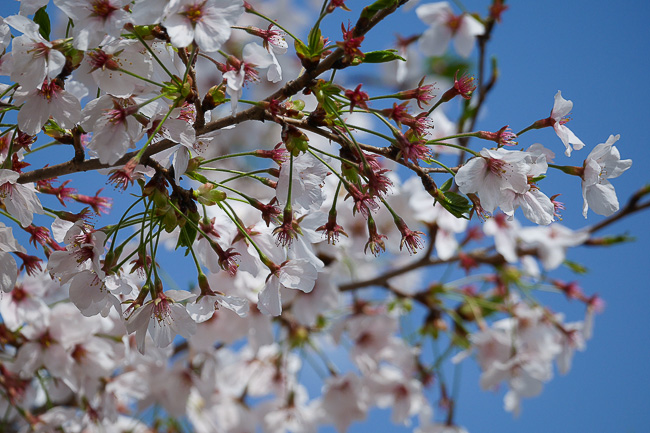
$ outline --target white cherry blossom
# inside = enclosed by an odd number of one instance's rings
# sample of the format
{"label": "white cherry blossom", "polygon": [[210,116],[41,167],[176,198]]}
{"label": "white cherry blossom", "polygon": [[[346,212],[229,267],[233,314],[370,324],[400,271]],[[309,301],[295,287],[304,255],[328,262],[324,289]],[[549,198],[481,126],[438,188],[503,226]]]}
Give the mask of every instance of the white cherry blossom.
{"label": "white cherry blossom", "polygon": [[102,163],[109,164],[114,164],[131,148],[135,147],[135,142],[143,135],[143,128],[132,115],[136,109],[131,100],[118,99],[108,95],[104,95],[99,98],[89,102],[82,111],[81,125],[88,132],[94,132],[88,147],[93,154],[97,155]]}
{"label": "white cherry blossom", "polygon": [[536,248],[538,253],[539,258],[545,270],[550,270],[555,269],[561,265],[566,256],[566,250],[570,247],[581,245],[589,238],[589,233],[585,231],[574,231],[559,224],[555,223],[545,227],[527,227],[520,230],[519,235],[525,246]]}
{"label": "white cherry blossom", "polygon": [[430,26],[420,38],[420,48],[424,54],[431,56],[439,56],[445,53],[449,43],[452,39],[457,53],[466,59],[470,55],[475,43],[476,37],[483,34],[485,31],[484,25],[470,15],[465,13],[458,16],[454,15],[450,5],[446,2],[438,2],[419,6],[416,10],[417,17],[426,24]]}
{"label": "white cherry blossom", "polygon": [[0,221],[0,291],[9,292],[13,289],[17,279],[18,269],[15,260],[9,252],[13,252],[15,251],[25,253],[26,251],[22,246],[18,244],[13,236],[12,228],[6,226]]}
{"label": "white cherry blossom", "polygon": [[34,214],[43,214],[43,208],[37,196],[32,184],[21,184],[16,182],[20,175],[15,171],[4,169],[0,169],[0,200],[4,205],[8,213],[17,219],[23,227],[29,226],[32,222]]}
{"label": "white cherry blossom", "polygon": [[275,55],[274,50],[268,50],[256,43],[248,43],[243,49],[242,57],[246,63],[257,68],[264,69],[268,68],[267,75],[268,80],[274,83],[278,82],[282,80],[282,72],[281,67]]}
{"label": "white cherry blossom", "polygon": [[325,380],[325,385],[323,391],[322,407],[327,415],[327,421],[334,424],[339,433],[345,433],[353,421],[365,419],[369,408],[369,398],[368,391],[363,385],[360,378],[352,373],[347,373],[346,375],[332,376]]}
{"label": "white cherry blossom", "polygon": [[554,121],[552,125],[557,135],[562,141],[566,148],[565,152],[566,156],[571,156],[572,150],[580,150],[585,144],[565,125],[569,120],[567,117],[573,107],[573,102],[569,100],[565,100],[561,95],[561,91],[558,90],[555,96],[555,101],[551,113],[550,118]]}
{"label": "white cherry blossom", "polygon": [[104,278],[105,274],[100,263],[100,258],[104,252],[104,245],[106,241],[106,233],[94,230],[92,227],[86,225],[84,221],[82,219],[70,227],[65,236],[66,249],[63,251],[54,251],[50,256],[47,267],[51,274],[56,277],[60,278],[62,283],[65,283],[80,272],[87,270],[92,270],[101,281]]}
{"label": "white cherry blossom", "polygon": [[620,135],[610,135],[607,141],[599,144],[593,149],[584,162],[584,172],[582,176],[582,193],[584,201],[583,210],[583,215],[586,219],[589,206],[596,213],[600,215],[607,216],[611,215],[619,210],[619,203],[613,185],[606,179],[616,178],[632,166],[632,159],[621,160],[619,152],[614,143],[619,140]]}
{"label": "white cherry blossom", "polygon": [[90,88],[98,87],[103,91],[118,98],[127,98],[150,85],[138,77],[148,79],[152,78],[154,68],[152,58],[148,50],[137,40],[119,38],[107,44],[102,45],[101,49],[92,50],[87,52],[81,65],[74,75]]}
{"label": "white cherry blossom", "polygon": [[65,129],[73,128],[80,119],[81,109],[79,99],[65,90],[55,81],[49,81],[45,80],[40,87],[27,91],[21,87],[15,94],[15,101],[17,105],[23,104],[18,114],[18,124],[22,132],[30,135],[34,135],[38,134],[43,126],[51,117],[59,126]]}
{"label": "white cherry blossom", "polygon": [[10,28],[5,21],[3,17],[0,17],[0,52],[2,52],[8,47],[11,42],[11,35]]}
{"label": "white cherry blossom", "polygon": [[458,170],[455,179],[460,191],[466,194],[471,193],[478,193],[482,206],[486,211],[491,213],[501,204],[502,190],[509,189],[517,193],[522,194],[526,192],[528,187],[527,175],[530,170],[530,164],[526,161],[529,156],[526,152],[509,151],[502,148],[495,149],[482,149],[479,157],[472,158],[462,167]]}
{"label": "white cherry blossom", "polygon": [[241,97],[243,93],[243,87],[245,79],[245,65],[243,62],[239,69],[233,69],[228,71],[223,74],[223,77],[226,81],[226,92],[231,99],[231,111],[233,114],[236,112],[238,101]]}
{"label": "white cherry blossom", "polygon": [[83,51],[96,47],[103,41],[106,36],[114,38],[119,36],[125,24],[130,21],[130,13],[123,9],[132,2],[128,0],[54,0],[54,3],[74,22],[73,33],[73,43],[76,48]]}
{"label": "white cherry blossom", "polygon": [[243,4],[240,0],[207,0],[203,1],[193,0],[177,0],[173,12],[169,13],[162,23],[166,28],[173,46],[181,48],[187,47],[194,41],[201,50],[208,53],[216,52],[229,39],[231,32],[231,26],[235,24],[244,11]]}
{"label": "white cherry blossom", "polygon": [[196,329],[196,324],[180,301],[186,300],[193,295],[189,292],[174,290],[169,290],[158,294],[154,300],[150,300],[136,310],[126,319],[126,326],[129,333],[135,333],[138,351],[143,354],[145,349],[145,337],[148,331],[157,347],[163,348],[169,346],[177,334],[189,339]]}
{"label": "white cherry blossom", "polygon": [[305,259],[294,259],[286,262],[281,265],[274,271],[269,276],[263,289],[259,294],[259,300],[258,307],[261,312],[268,315],[277,316],[282,312],[282,304],[280,294],[280,288],[299,290],[306,293],[312,292],[318,272],[315,266],[309,261]]}
{"label": "white cherry blossom", "polygon": [[24,89],[30,91],[35,88],[40,87],[46,78],[51,79],[56,77],[61,71],[65,63],[65,55],[53,48],[52,43],[44,39],[39,32],[39,26],[27,18],[22,16],[13,15],[5,18],[5,22],[23,34],[13,39],[12,44],[12,61],[10,78],[15,82],[20,83]]}
{"label": "white cherry blossom", "polygon": [[247,300],[236,296],[228,296],[224,294],[213,292],[213,294],[207,295],[202,295],[198,297],[192,302],[188,303],[187,310],[190,315],[197,323],[201,323],[211,318],[219,306],[226,308],[234,312],[241,317],[247,316],[249,309],[249,304]]}

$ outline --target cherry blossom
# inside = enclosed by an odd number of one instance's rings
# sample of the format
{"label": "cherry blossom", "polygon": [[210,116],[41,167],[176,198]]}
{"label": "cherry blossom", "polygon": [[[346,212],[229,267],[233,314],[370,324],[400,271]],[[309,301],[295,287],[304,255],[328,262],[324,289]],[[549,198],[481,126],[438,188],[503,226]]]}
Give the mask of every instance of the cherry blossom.
{"label": "cherry blossom", "polygon": [[483,229],[486,235],[494,237],[496,250],[510,263],[516,263],[518,260],[517,247],[518,233],[520,229],[520,225],[516,220],[508,221],[505,214],[498,214],[489,219],[485,223]]}
{"label": "cherry blossom", "polygon": [[209,0],[200,2],[195,0],[178,0],[175,4],[174,11],[169,13],[163,21],[173,45],[180,48],[188,47],[194,40],[202,51],[210,53],[219,50],[224,42],[230,37],[231,29],[245,9],[239,0]]}
{"label": "cherry blossom", "polygon": [[105,44],[99,49],[88,51],[81,66],[75,75],[91,88],[91,81],[87,79],[92,77],[92,83],[110,95],[120,98],[128,98],[139,90],[144,90],[146,83],[142,80],[152,78],[153,72],[153,64],[151,54],[137,41],[120,38]]}
{"label": "cherry blossom", "polygon": [[189,292],[169,290],[164,292],[160,292],[156,297],[135,310],[126,320],[126,326],[129,333],[135,333],[138,351],[143,354],[145,350],[145,337],[148,332],[156,346],[163,348],[169,346],[176,335],[180,335],[188,339],[196,330],[196,323],[191,318],[184,305],[180,303],[192,296]]}
{"label": "cherry blossom", "polygon": [[555,96],[555,100],[549,120],[551,120],[553,128],[562,141],[566,148],[565,154],[570,157],[573,150],[580,150],[585,144],[565,125],[569,120],[568,115],[571,111],[573,107],[573,102],[569,100],[565,100],[561,95],[561,91],[558,90]]}
{"label": "cherry blossom", "polygon": [[4,52],[11,42],[11,35],[10,28],[5,21],[3,17],[0,17],[0,51]]}
{"label": "cherry blossom", "polygon": [[348,372],[345,376],[334,376],[329,378],[326,382],[323,392],[322,408],[328,415],[328,421],[333,423],[340,433],[345,433],[353,421],[365,419],[369,407],[368,402],[369,397],[358,376]]}
{"label": "cherry blossom", "polygon": [[[291,205],[300,207],[307,210],[320,208],[325,199],[322,187],[329,170],[315,158],[309,154],[303,154],[293,159],[293,173],[291,177]],[[276,191],[277,197],[280,205],[286,204],[288,192],[290,176],[290,164],[286,163],[282,165]]]}
{"label": "cherry blossom", "polygon": [[25,253],[26,251],[22,246],[18,244],[13,236],[12,229],[0,222],[0,289],[5,292],[9,292],[13,289],[17,279],[18,269],[15,261],[9,252],[20,252]]}
{"label": "cherry blossom", "polygon": [[32,184],[23,185],[17,182],[20,174],[10,170],[4,169],[0,169],[0,200],[4,205],[8,213],[17,219],[23,227],[29,226],[32,222],[34,214],[42,214],[44,211]]}
{"label": "cherry blossom", "polygon": [[119,36],[125,24],[130,21],[130,14],[123,8],[131,2],[124,0],[54,0],[54,3],[74,22],[73,33],[73,43],[76,48],[84,51],[98,46],[104,39],[107,36],[115,38]]}
{"label": "cherry blossom", "polygon": [[40,86],[46,78],[51,79],[55,78],[62,70],[66,60],[64,55],[54,48],[53,44],[46,40],[40,35],[38,25],[25,17],[16,15],[5,18],[5,22],[24,34],[13,39],[11,55],[12,61],[10,78],[14,81],[20,83],[23,88],[29,91]]}
{"label": "cherry blossom", "polygon": [[529,156],[524,152],[509,151],[501,148],[495,150],[485,149],[481,150],[479,157],[472,158],[462,167],[458,171],[455,178],[456,183],[459,187],[460,191],[466,194],[471,193],[478,193],[483,208],[488,212],[493,212],[500,205],[502,192],[507,189],[520,194],[525,193],[528,188],[527,175],[530,170],[530,166],[525,159]]}
{"label": "cherry blossom", "polygon": [[524,245],[536,248],[540,259],[545,270],[551,270],[556,268],[561,265],[565,258],[567,248],[580,245],[588,239],[589,234],[583,231],[574,231],[557,223],[544,227],[526,227],[519,232],[519,237],[524,243]]}
{"label": "cherry blossom", "polygon": [[[0,72],[12,81],[0,85],[0,219],[0,387],[1,422],[19,431],[137,432],[185,426],[199,433],[315,432],[327,423],[343,433],[379,409],[390,412],[390,423],[412,427],[416,433],[465,433],[447,363],[475,361],[481,372],[476,388],[505,391],[504,410],[518,415],[525,399],[541,394],[556,369],[564,375],[592,335],[594,316],[604,304],[590,286],[555,278],[560,264],[578,270],[570,260],[572,246],[612,244],[620,238],[596,237],[596,231],[647,206],[647,188],[639,190],[621,214],[575,231],[554,223],[560,208],[557,176],[581,176],[585,208],[610,217],[619,207],[610,179],[628,170],[632,161],[620,159],[615,136],[596,146],[581,167],[553,166],[554,153],[538,143],[514,151],[512,147],[529,130],[553,126],[570,153],[583,145],[565,125],[572,103],[557,94],[551,116],[533,123],[516,138],[506,125],[516,122],[506,110],[488,114],[497,71],[486,63],[505,6],[498,0],[489,7],[455,14],[447,2],[425,4],[410,13],[427,23],[424,33],[400,38],[397,50],[372,51],[377,33],[393,34],[386,18],[407,2],[321,2],[312,20],[291,0],[54,0],[22,0],[21,14],[0,19]],[[481,53],[476,59],[476,79],[446,55],[425,69],[425,57],[413,50],[416,40],[426,55],[443,55],[452,39],[459,57],[468,57],[479,37]],[[567,321],[555,301],[552,310],[541,302],[554,295],[586,310],[584,321]],[[81,172],[104,176],[121,189],[119,199],[99,190]],[[339,42],[327,32],[340,9],[349,15]],[[64,12],[70,26],[47,25],[56,5]],[[296,58],[277,61],[291,46]],[[431,76],[443,62],[446,78]],[[495,148],[481,150],[481,140],[494,141]],[[383,75],[374,61],[394,68]],[[514,219],[519,207],[530,223]],[[246,107],[237,110],[245,88]],[[565,215],[573,208],[568,194]],[[403,65],[397,54],[409,54]]]}
{"label": "cherry blossom", "polygon": [[132,115],[138,109],[130,100],[118,99],[107,94],[89,102],[82,111],[81,126],[88,132],[94,132],[88,147],[98,157],[101,162],[108,164],[114,164],[125,154],[128,149],[134,147],[136,141],[143,135],[143,128]]}
{"label": "cherry blossom", "polygon": [[596,214],[607,216],[611,215],[619,209],[619,205],[614,188],[607,179],[616,178],[632,166],[632,159],[620,160],[620,154],[614,143],[619,140],[620,135],[611,135],[606,142],[598,144],[589,154],[584,163],[584,172],[582,176],[582,193],[584,201],[583,210],[583,215],[586,219],[589,206]]}
{"label": "cherry blossom", "polygon": [[483,34],[485,31],[484,25],[470,15],[466,14],[462,14],[458,16],[454,15],[451,8],[447,2],[438,2],[419,6],[416,10],[417,17],[426,24],[430,26],[420,38],[420,48],[426,55],[433,56],[438,56],[444,54],[450,41],[453,37],[454,46],[458,54],[464,57],[469,57],[473,48],[476,37]]}
{"label": "cherry blossom", "polygon": [[281,67],[276,57],[273,49],[267,50],[260,45],[255,43],[248,43],[243,49],[242,55],[245,62],[255,66],[257,68],[264,69],[268,68],[267,75],[268,80],[274,83],[278,82],[282,80],[282,72]]}
{"label": "cherry blossom", "polygon": [[263,289],[259,294],[259,300],[258,307],[262,313],[274,316],[279,315],[282,311],[282,305],[280,291],[281,288],[297,290],[307,293],[312,292],[317,275],[317,269],[311,262],[305,259],[295,259],[286,262],[281,265],[270,274]]}
{"label": "cherry blossom", "polygon": [[[100,263],[100,258],[104,252],[104,245],[106,241],[106,234],[101,231],[96,231],[82,220],[80,220],[68,229],[64,238],[66,245],[66,249],[62,251],[56,251],[52,253],[49,259],[47,267],[51,274],[59,278],[64,283],[79,273],[85,270],[92,270],[101,281],[105,275]],[[99,291],[103,290],[100,283]]]}
{"label": "cherry blossom", "polygon": [[18,122],[19,126],[24,133],[31,135],[36,135],[51,117],[60,127],[68,129],[73,127],[80,120],[81,110],[81,106],[79,100],[73,95],[65,91],[57,81],[49,81],[45,80],[39,88],[35,88],[30,91],[23,91],[22,86],[15,94],[15,101],[18,105],[23,104],[18,115]]}
{"label": "cherry blossom", "polygon": [[195,302],[189,303],[187,306],[187,310],[193,320],[199,323],[209,320],[218,308],[220,306],[228,309],[243,317],[247,315],[249,308],[249,304],[247,300],[234,296],[229,296],[222,294],[211,292],[214,294],[202,295],[196,298]]}

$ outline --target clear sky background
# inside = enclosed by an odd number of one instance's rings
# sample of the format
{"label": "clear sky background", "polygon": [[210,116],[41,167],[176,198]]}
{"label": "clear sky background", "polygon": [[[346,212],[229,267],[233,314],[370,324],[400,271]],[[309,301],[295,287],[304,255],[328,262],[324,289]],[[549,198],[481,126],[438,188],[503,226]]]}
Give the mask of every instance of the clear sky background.
{"label": "clear sky background", "polygon": [[[646,73],[650,68],[650,26],[646,23],[650,12],[650,2],[632,1],[578,1],[547,0],[512,2],[503,16],[503,23],[495,28],[488,54],[499,57],[500,77],[478,125],[479,129],[496,130],[508,123],[516,132],[534,121],[549,116],[556,90],[575,103],[570,127],[587,146],[568,159],[563,156],[563,144],[551,130],[531,131],[519,140],[525,147],[539,141],[556,152],[558,164],[579,165],[595,145],[605,141],[610,134],[622,134],[617,146],[623,158],[634,159],[633,167],[613,182],[622,205],[631,194],[642,185],[650,182],[650,142],[648,138],[650,89]],[[650,422],[650,242],[650,212],[645,211],[609,227],[604,234],[627,233],[637,238],[636,242],[605,249],[592,247],[573,249],[568,258],[588,266],[589,274],[579,277],[562,268],[553,275],[566,280],[578,279],[587,294],[598,293],[608,303],[605,312],[597,317],[594,338],[588,342],[586,351],[575,355],[572,369],[567,376],[557,376],[546,385],[540,397],[524,401],[522,414],[516,419],[504,411],[502,399],[505,389],[494,393],[480,391],[478,383],[479,372],[475,361],[464,361],[456,421],[473,433],[536,433],[591,432],[646,433]],[[591,212],[586,223],[581,213],[582,202],[579,178],[557,176],[557,189],[564,193],[561,198],[567,205],[562,224],[574,229],[599,222],[600,217]],[[375,34],[386,38],[366,42],[374,48],[391,46],[395,32],[407,36],[426,30],[411,9],[391,17]],[[412,430],[392,426],[389,411],[374,410],[366,424],[355,423],[352,432],[387,432]],[[560,295],[546,299],[557,311],[566,311],[569,320],[582,320],[584,308],[576,303],[568,304]],[[11,0],[0,0],[0,13],[5,16],[15,12],[17,3]],[[464,3],[467,10],[485,12],[488,1],[471,0]],[[340,21],[331,19],[331,37],[340,39]],[[355,13],[335,17],[356,17],[359,0],[347,0]],[[118,199],[115,204],[117,217],[120,204]],[[554,180],[550,179],[547,184],[551,191]]]}

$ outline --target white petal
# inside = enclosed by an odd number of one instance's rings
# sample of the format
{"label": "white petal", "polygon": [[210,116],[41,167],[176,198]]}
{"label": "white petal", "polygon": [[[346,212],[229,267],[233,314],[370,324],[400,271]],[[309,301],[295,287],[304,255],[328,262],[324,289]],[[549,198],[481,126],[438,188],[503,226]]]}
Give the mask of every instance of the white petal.
{"label": "white petal", "polygon": [[217,296],[217,302],[222,306],[236,313],[241,317],[245,317],[249,310],[249,302],[245,299],[233,296]]}
{"label": "white petal", "polygon": [[18,270],[17,265],[14,259],[11,254],[4,252],[0,251],[0,290],[6,292],[10,292],[14,287],[17,277]]}
{"label": "white petal", "polygon": [[573,105],[572,101],[564,99],[561,95],[561,91],[559,89],[554,98],[554,104],[553,108],[551,112],[551,117],[557,121],[561,120],[565,116],[569,114],[572,109]]}
{"label": "white petal", "polygon": [[425,4],[418,7],[415,11],[419,19],[425,23],[430,25],[436,23],[442,23],[448,16],[452,15],[452,10],[447,2],[438,2],[436,3]]}
{"label": "white petal", "polygon": [[264,287],[263,291],[258,294],[258,308],[264,315],[280,316],[282,309],[279,287],[279,281],[276,276],[272,276]]}
{"label": "white petal", "polygon": [[[164,24],[170,37],[171,42],[174,47],[183,48],[191,44],[194,38],[194,30],[188,19],[179,14],[174,14],[166,19],[163,24]],[[202,51],[205,48],[201,47]]]}
{"label": "white petal", "polygon": [[458,186],[460,191],[465,194],[477,192],[485,177],[487,161],[481,157],[476,157],[471,159],[462,167],[458,171],[455,177],[455,181]]}
{"label": "white petal", "polygon": [[619,203],[613,185],[605,180],[600,180],[602,182],[591,186],[586,189],[585,198],[590,208],[597,214],[605,216],[609,216],[619,210]]}
{"label": "white petal", "polygon": [[18,244],[13,235],[13,231],[11,227],[7,227],[2,223],[0,221],[0,251],[9,252],[19,252],[26,253],[25,248]]}
{"label": "white petal", "polygon": [[461,20],[460,26],[454,38],[454,46],[458,54],[465,58],[469,57],[475,44],[476,37],[484,33],[485,29],[483,25],[472,16],[465,14]]}
{"label": "white petal", "polygon": [[243,58],[246,63],[250,63],[260,68],[266,68],[273,63],[273,58],[270,52],[260,45],[256,43],[252,42],[244,46],[242,54]]}
{"label": "white petal", "polygon": [[525,216],[531,221],[537,224],[544,225],[550,224],[554,219],[554,206],[550,199],[538,189],[531,189],[530,191],[518,197],[517,203],[520,205]]}
{"label": "white petal", "polygon": [[451,30],[447,27],[443,25],[431,27],[424,32],[419,41],[420,50],[426,55],[435,56],[443,55],[446,51],[452,36]]}

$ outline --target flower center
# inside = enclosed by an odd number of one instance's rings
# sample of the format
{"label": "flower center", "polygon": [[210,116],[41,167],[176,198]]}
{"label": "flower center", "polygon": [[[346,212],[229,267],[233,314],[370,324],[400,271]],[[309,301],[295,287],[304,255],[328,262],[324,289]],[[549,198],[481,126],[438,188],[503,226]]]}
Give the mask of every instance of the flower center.
{"label": "flower center", "polygon": [[107,0],[95,0],[91,6],[92,11],[91,16],[100,17],[106,19],[115,11],[119,9],[114,6]]}
{"label": "flower center", "polygon": [[124,122],[126,118],[126,113],[124,109],[118,108],[114,108],[116,109],[112,109],[108,110],[107,117],[108,117],[108,121],[113,124],[119,124],[124,123]]}
{"label": "flower center", "polygon": [[47,45],[41,42],[39,42],[32,45],[32,49],[27,52],[30,53],[35,53],[34,56],[36,58],[42,57],[46,57],[50,49]]}
{"label": "flower center", "polygon": [[459,28],[461,23],[462,15],[456,16],[452,14],[450,14],[447,20],[447,27],[455,34]]}
{"label": "flower center", "polygon": [[171,314],[170,303],[165,297],[164,299],[158,298],[154,304],[153,313],[153,317],[157,320],[159,324],[166,323],[171,323]]}
{"label": "flower center", "polygon": [[491,173],[499,177],[501,177],[506,171],[504,167],[505,167],[506,163],[502,160],[491,158],[487,158],[487,166]]}
{"label": "flower center", "polygon": [[186,8],[184,14],[194,25],[202,19],[203,15],[203,7],[205,2],[201,3],[196,3]]}
{"label": "flower center", "polygon": [[40,96],[41,94],[48,102],[62,89],[53,81],[48,82],[44,81],[43,85],[39,91]]}
{"label": "flower center", "polygon": [[0,198],[6,198],[11,196],[13,189],[13,184],[9,183],[10,182],[5,182],[4,184],[0,185]]}

